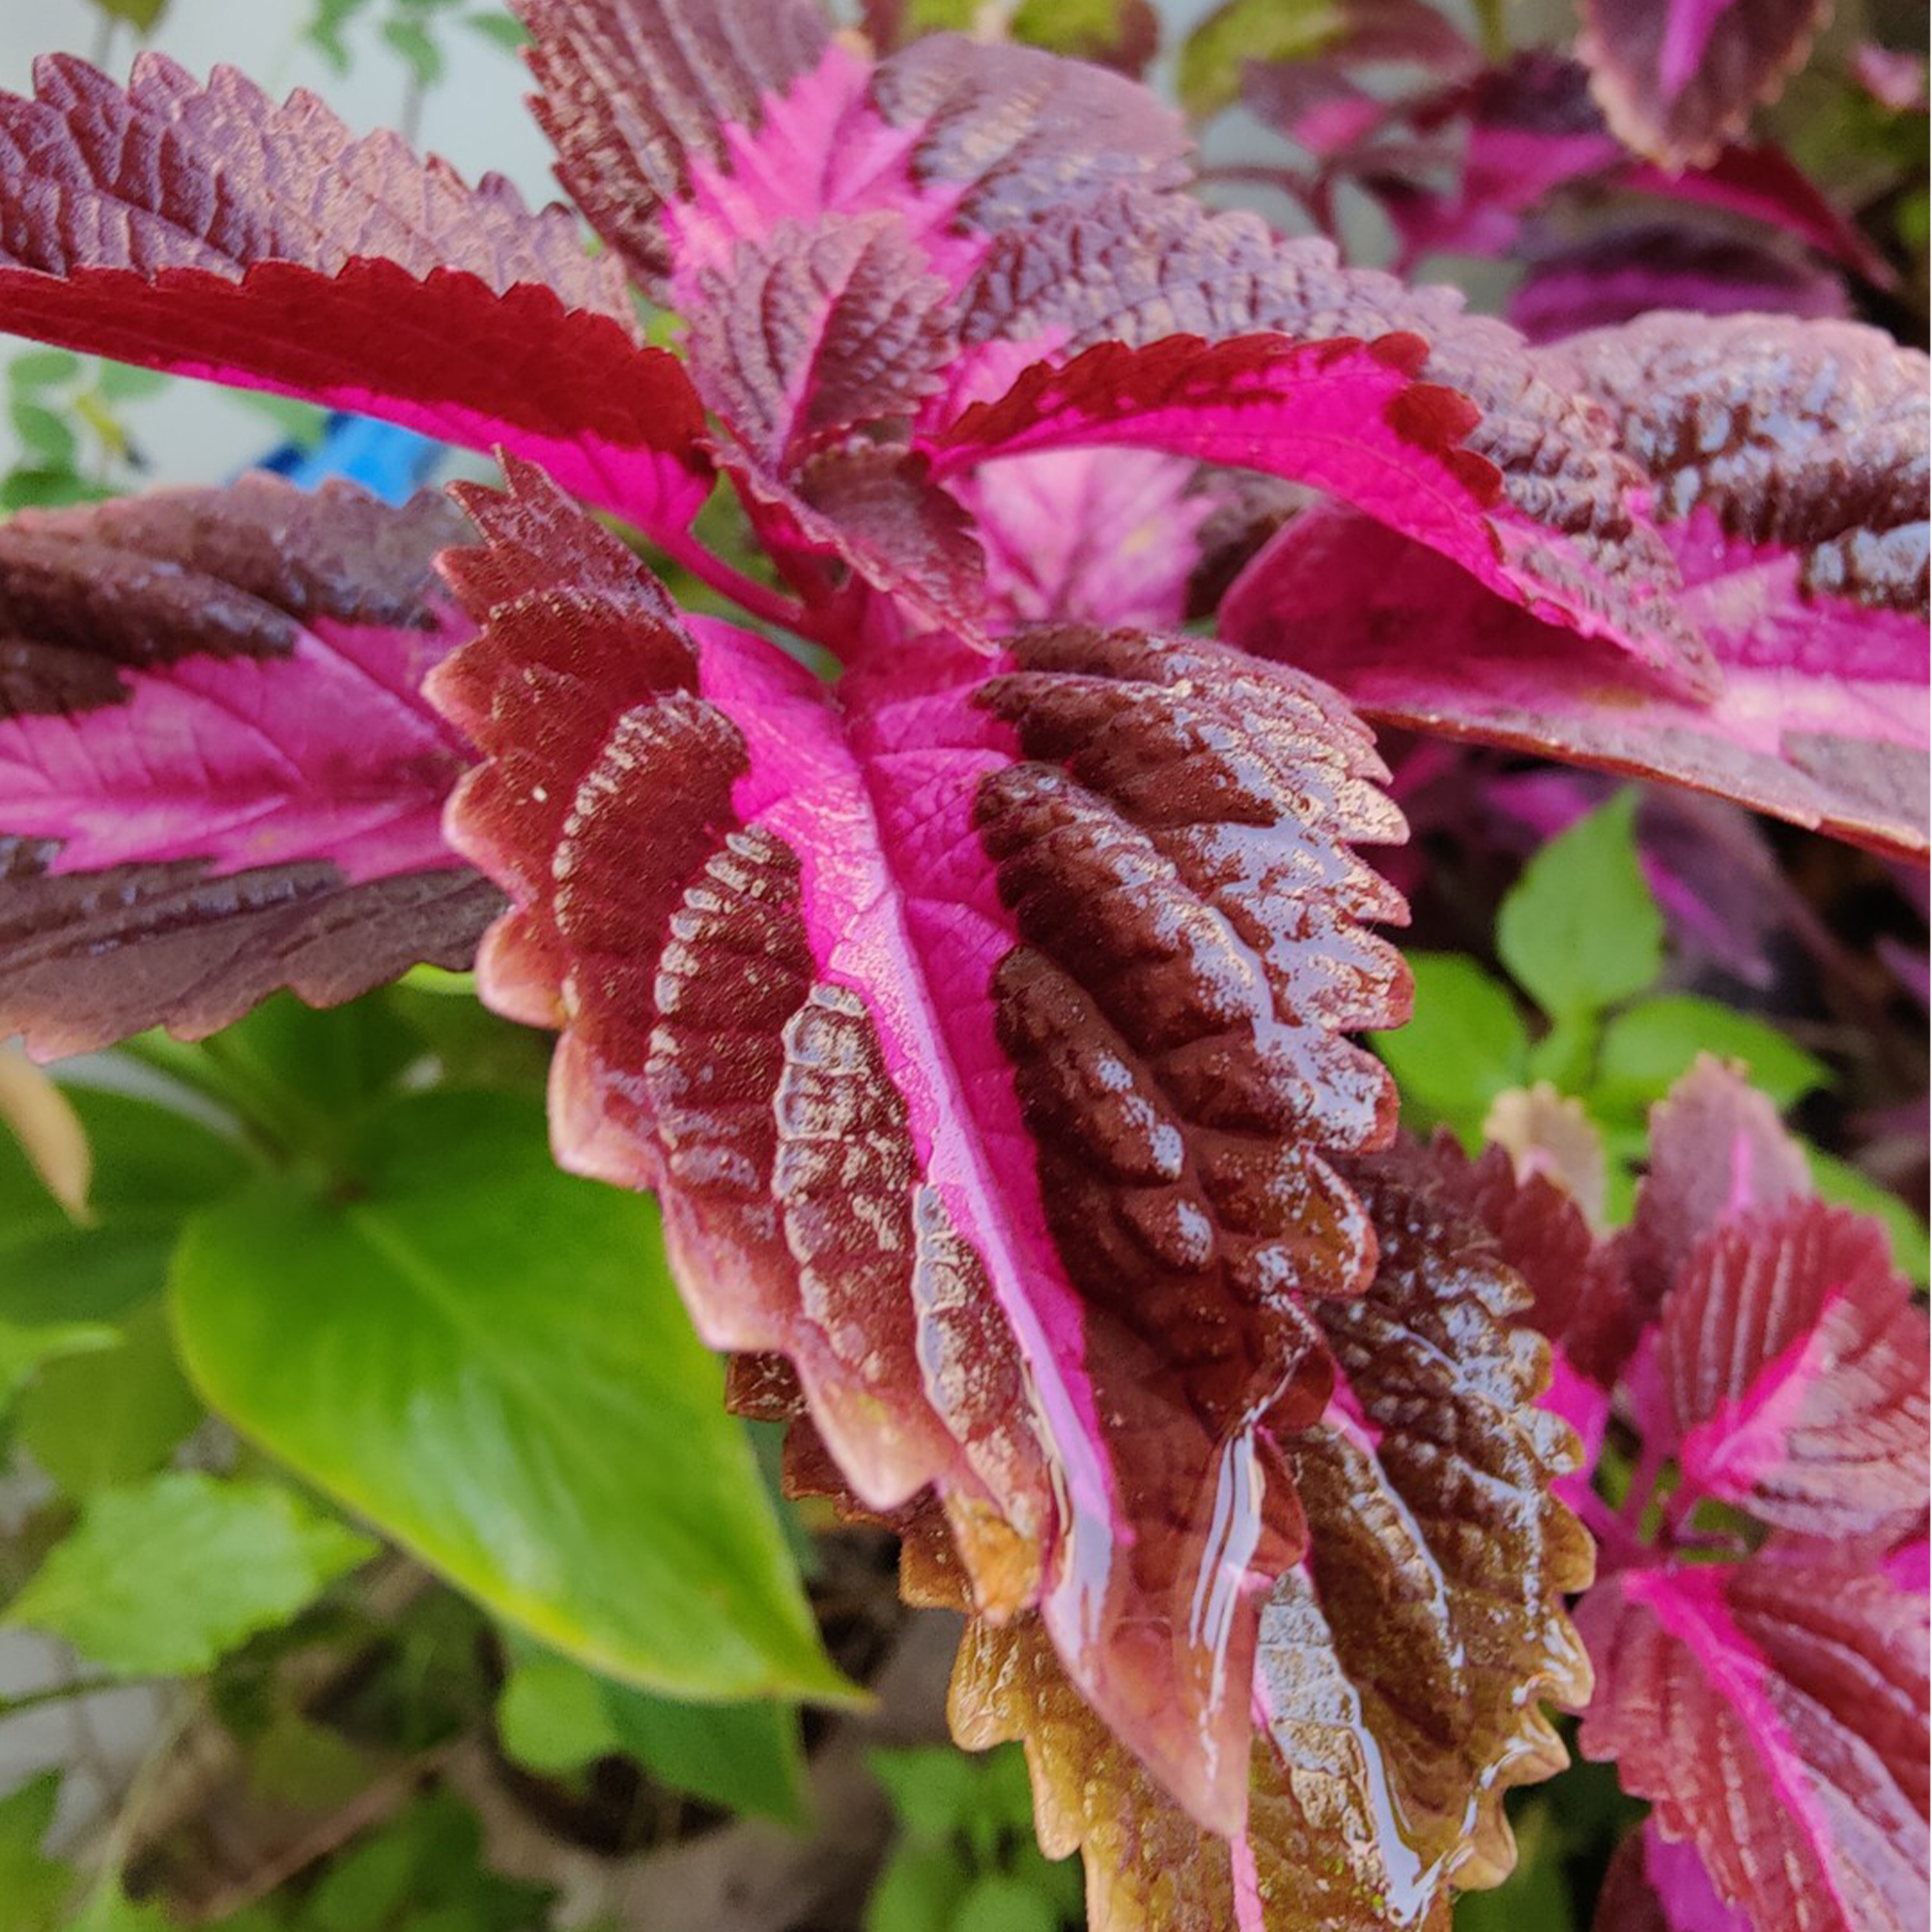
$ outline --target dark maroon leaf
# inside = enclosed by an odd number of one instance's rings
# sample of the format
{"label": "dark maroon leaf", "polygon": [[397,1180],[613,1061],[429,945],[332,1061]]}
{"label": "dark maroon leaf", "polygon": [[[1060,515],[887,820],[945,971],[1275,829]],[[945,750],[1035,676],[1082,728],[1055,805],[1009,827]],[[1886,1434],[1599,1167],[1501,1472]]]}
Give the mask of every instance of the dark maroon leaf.
{"label": "dark maroon leaf", "polygon": [[0,1032],[22,1031],[37,1053],[80,1051],[159,1023],[188,1037],[215,1030],[279,985],[329,1005],[388,980],[418,959],[462,966],[501,899],[444,845],[440,808],[469,756],[419,697],[420,679],[468,631],[434,586],[430,557],[464,526],[440,497],[393,511],[341,484],[311,497],[256,476],[224,491],[182,492],[77,510],[20,513],[0,533]]}
{"label": "dark maroon leaf", "polygon": [[485,632],[437,674],[437,696],[488,754],[453,807],[451,835],[514,898],[478,960],[485,996],[518,1018],[566,1027],[552,1096],[560,1158],[608,1179],[661,1191],[669,1244],[701,1328],[718,1347],[790,1357],[816,1429],[866,1507],[890,1513],[933,1484],[984,1607],[1005,1614],[1036,1601],[1075,1681],[1196,1816],[1238,1821],[1258,1593],[1297,1552],[1303,1520],[1272,1434],[1321,1413],[1328,1360],[1305,1301],[1350,1291],[1371,1266],[1367,1223],[1323,1153],[1376,1144],[1392,1126],[1386,1077],[1340,1035],[1400,1009],[1399,964],[1358,923],[1398,905],[1343,841],[1394,831],[1363,736],[1321,691],[1210,643],[1073,628],[1020,633],[994,658],[934,640],[864,639],[837,696],[772,644],[719,623],[679,620],[647,572],[591,521],[518,465],[510,498],[465,493],[488,543],[446,563]]}
{"label": "dark maroon leaf", "polygon": [[1788,75],[1802,64],[1830,9],[1820,0],[1753,0],[1742,5],[1725,0],[1584,0],[1579,53],[1591,71],[1593,88],[1615,132],[1633,148],[1672,168],[1710,162],[1723,144],[1743,130],[1754,107],[1779,94]]}
{"label": "dark maroon leaf", "polygon": [[1548,342],[1634,321],[1654,310],[1688,310],[1709,315],[1781,314],[1804,318],[1845,318],[1851,308],[1839,276],[1789,252],[1717,232],[1663,222],[1611,228],[1583,242],[1537,253],[1509,300],[1508,317],[1532,342]]}
{"label": "dark maroon leaf", "polygon": [[1435,1181],[1422,1155],[1406,1151],[1356,1166],[1381,1242],[1381,1264],[1367,1295],[1320,1309],[1345,1378],[1323,1423],[1283,1438],[1309,1517],[1309,1556],[1277,1585],[1263,1615],[1248,1830],[1231,1845],[1202,1833],[1164,1798],[1072,1692],[1035,1626],[971,1624],[954,1676],[951,1718],[960,1742],[978,1748],[1015,1736],[1027,1745],[1043,1846],[1084,1853],[1092,1922],[1122,1932],[1384,1932],[1388,1926],[1447,1927],[1449,1888],[1496,1884],[1514,1861],[1500,1790],[1559,1768],[1563,1753],[1536,1702],[1583,1696],[1589,1679],[1560,1602],[1590,1574],[1589,1543],[1547,1490],[1568,1460],[1566,1430],[1528,1406],[1545,1377],[1543,1347],[1510,1321],[1526,1297],[1484,1234]]}

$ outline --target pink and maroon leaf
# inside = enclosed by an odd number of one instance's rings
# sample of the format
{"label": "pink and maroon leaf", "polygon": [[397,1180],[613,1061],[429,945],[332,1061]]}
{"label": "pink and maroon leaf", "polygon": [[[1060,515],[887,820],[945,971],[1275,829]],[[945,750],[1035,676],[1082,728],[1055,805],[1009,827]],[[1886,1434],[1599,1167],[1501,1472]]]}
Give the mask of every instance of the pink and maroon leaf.
{"label": "pink and maroon leaf", "polygon": [[1892,1540],[1923,1512],[1927,1486],[1926,1322],[1893,1265],[1882,1228],[1865,1218],[1808,1200],[1791,1199],[1731,1219],[1698,1244],[1663,1305],[1657,1368],[1670,1406],[1686,1500],[1703,1494],[1738,1505],[1762,1521],[1809,1536]]}
{"label": "pink and maroon leaf", "polygon": [[[1229,352],[1235,340],[1269,330],[1296,345],[1413,338],[1426,345],[1415,408],[1438,440],[1448,428],[1447,412],[1423,409],[1421,392],[1462,397],[1464,492],[1486,464],[1496,479],[1487,502],[1463,502],[1456,514],[1482,522],[1485,578],[1552,619],[1610,640],[1670,688],[1700,690],[1710,681],[1708,650],[1675,613],[1676,562],[1647,520],[1639,469],[1616,448],[1601,410],[1579,396],[1571,371],[1546,372],[1507,325],[1463,314],[1460,297],[1448,289],[1408,290],[1387,275],[1342,268],[1325,242],[1281,241],[1252,214],[1212,214],[1186,196],[1123,190],[998,238],[962,298],[965,332],[1009,377],[1017,348],[1077,367],[1080,351],[1103,357],[1089,374],[1111,373],[1136,348],[1169,369],[1179,354],[1164,339],[1191,334]],[[1264,462],[1264,447],[1242,454],[1238,418],[1228,424],[1217,461]],[[1198,442],[1214,420],[1205,399],[1191,432]],[[1110,440],[1132,440],[1124,419]]]}
{"label": "pink and maroon leaf", "polygon": [[640,347],[627,295],[610,264],[590,262],[563,210],[529,214],[508,185],[494,176],[473,191],[440,160],[419,160],[387,131],[356,140],[316,99],[299,93],[278,107],[234,71],[218,69],[205,88],[160,56],[141,55],[127,90],[67,56],[42,63],[36,99],[0,98],[0,327],[66,347],[386,417],[430,435],[488,451],[500,444],[540,459],[575,492],[649,528],[681,532],[709,489],[709,467],[696,442],[702,416],[680,367],[665,353]]}
{"label": "pink and maroon leaf", "polygon": [[1923,691],[1927,675],[1924,359],[1856,325],[1675,316],[1580,337],[1546,354],[1609,409],[1623,443],[1650,472],[1664,530],[1683,564],[1686,607],[1716,649],[1724,687],[1707,703],[1670,696],[1633,675],[1606,650],[1499,606],[1477,587],[1362,519],[1324,509],[1286,528],[1223,601],[1222,632],[1263,652],[1280,650],[1339,685],[1372,717],[1692,785],[1883,849],[1922,854],[1927,844]]}
{"label": "pink and maroon leaf", "polygon": [[0,1033],[20,1030],[37,1053],[76,1052],[162,1022],[187,1037],[210,1033],[283,984],[320,1005],[353,997],[422,959],[463,966],[501,898],[446,847],[440,810],[469,753],[419,696],[422,676],[469,633],[459,614],[436,593],[430,558],[463,525],[439,497],[392,511],[342,484],[310,497],[258,476],[224,491],[182,492],[77,510],[21,513],[0,531]]}
{"label": "pink and maroon leaf", "polygon": [[1802,1932],[1905,1932],[1921,1920],[1926,1893],[1927,1700],[1923,1599],[1899,1590],[1857,1556],[1778,1560],[1770,1551],[1745,1564],[1632,1570],[1598,1585],[1577,1616],[1597,1671],[1599,1688],[1580,1733],[1585,1755],[1616,1760],[1624,1788],[1654,1803],[1658,1830],[1693,1846],[1721,1902],[1742,1912],[1751,1926]]}
{"label": "pink and maroon leaf", "polygon": [[832,692],[762,639],[675,613],[626,552],[519,467],[510,498],[469,497],[489,545],[448,564],[485,633],[438,673],[436,694],[490,758],[458,796],[451,833],[514,899],[479,962],[487,996],[519,1017],[566,1026],[553,1091],[557,1144],[570,1165],[664,1195],[668,1232],[701,1327],[717,1346],[792,1359],[816,1428],[867,1506],[889,1511],[934,1484],[988,1609],[1005,1614],[1035,1599],[1075,1680],[1196,1815],[1232,1826],[1242,1810],[1256,1592],[1297,1554],[1303,1526],[1276,1435],[1321,1412],[1328,1356],[1303,1299],[1350,1292],[1373,1267],[1373,1235],[1325,1156],[1386,1137],[1393,1100],[1381,1071],[1339,1036],[1400,1009],[1400,965],[1358,923],[1400,908],[1344,841],[1395,834],[1363,735],[1322,691],[1208,643],[1077,628],[1021,633],[997,659],[928,639],[917,661],[886,649]]}

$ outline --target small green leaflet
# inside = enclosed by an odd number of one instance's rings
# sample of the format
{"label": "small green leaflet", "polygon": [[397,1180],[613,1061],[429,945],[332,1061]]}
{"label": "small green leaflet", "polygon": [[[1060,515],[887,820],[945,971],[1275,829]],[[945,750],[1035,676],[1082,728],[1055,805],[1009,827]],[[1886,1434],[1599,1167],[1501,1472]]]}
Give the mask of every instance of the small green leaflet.
{"label": "small green leaflet", "polygon": [[662,1783],[737,1812],[801,1825],[805,1817],[805,1764],[795,1707],[769,1701],[701,1705],[667,1699],[599,1677],[558,1655],[523,1644],[504,1684],[497,1713],[499,1738],[507,1753],[534,1770],[553,1775],[578,1770],[603,1756],[628,1754]]}
{"label": "small green leaflet", "polygon": [[1634,831],[1638,793],[1629,787],[1543,845],[1500,908],[1496,934],[1499,955],[1515,979],[1553,1019],[1601,1009],[1640,993],[1656,980],[1663,960],[1663,922],[1639,867]]}
{"label": "small green leaflet", "polygon": [[1704,1051],[1746,1064],[1751,1081],[1783,1110],[1831,1079],[1829,1068],[1776,1029],[1715,1002],[1689,995],[1667,995],[1634,1005],[1609,1022],[1603,1035],[1591,1099],[1604,1111],[1641,1109],[1665,1094]]}
{"label": "small green leaflet", "polygon": [[9,1932],[53,1932],[61,1920],[63,1907],[76,1881],[68,1866],[44,1857],[41,1849],[53,1819],[59,1781],[57,1775],[49,1772],[29,1781],[0,1801],[0,1924]]}
{"label": "small green leaflet", "polygon": [[1509,989],[1461,953],[1414,952],[1407,957],[1416,983],[1413,1016],[1404,1029],[1373,1035],[1374,1045],[1396,1077],[1406,1097],[1458,1125],[1474,1129],[1496,1094],[1526,1081],[1530,1050],[1528,1035]]}
{"label": "small green leaflet", "polygon": [[101,1492],[87,1502],[76,1528],[53,1548],[7,1609],[6,1621],[60,1635],[95,1665],[120,1676],[185,1675],[204,1670],[254,1633],[286,1620],[333,1579],[374,1553],[370,1540],[321,1515],[281,1485],[170,1471],[138,1485]]}

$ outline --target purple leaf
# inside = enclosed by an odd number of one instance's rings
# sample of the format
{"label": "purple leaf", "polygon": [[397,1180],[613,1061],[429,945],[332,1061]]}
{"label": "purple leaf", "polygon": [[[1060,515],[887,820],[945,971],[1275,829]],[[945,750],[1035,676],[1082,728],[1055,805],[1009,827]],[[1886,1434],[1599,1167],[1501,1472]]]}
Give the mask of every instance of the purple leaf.
{"label": "purple leaf", "polygon": [[77,510],[20,513],[0,531],[0,1033],[20,1030],[38,1054],[82,1051],[162,1021],[188,1037],[211,1032],[281,984],[321,1005],[353,997],[422,959],[462,966],[500,899],[445,846],[440,817],[469,752],[418,696],[420,679],[469,630],[434,587],[429,559],[463,525],[439,497],[393,511],[341,484],[309,498],[270,478],[253,477],[225,491],[182,492]]}
{"label": "purple leaf", "polygon": [[1083,1851],[1092,1922],[1123,1932],[1235,1927],[1243,1932],[1366,1932],[1448,1926],[1448,1888],[1496,1885],[1515,1855],[1499,1800],[1504,1787],[1549,1775],[1564,1758],[1537,1700],[1577,1701],[1588,1679],[1560,1600],[1590,1575],[1589,1544],[1548,1490],[1569,1460],[1567,1430],[1528,1406],[1545,1374],[1542,1345],[1512,1327],[1523,1291],[1482,1232],[1440,1187],[1413,1149],[1355,1167],[1380,1238],[1380,1266],[1364,1297],[1322,1302],[1319,1315],[1345,1377],[1324,1424],[1296,1433],[1288,1445],[1308,1517],[1309,1555],[1275,1587],[1262,1615],[1248,1830],[1230,1845],[1200,1833],[1079,1701],[1031,1623],[968,1625],[950,1708],[954,1734],[972,1748],[1017,1737],[1026,1742],[1042,1843],[1050,1853]]}
{"label": "purple leaf", "polygon": [[1222,603],[1222,633],[1263,653],[1279,652],[1338,684],[1367,715],[1687,784],[1886,849],[1921,854],[1926,847],[1924,686],[1927,675],[1924,359],[1856,325],[1678,316],[1586,336],[1547,352],[1606,405],[1626,445],[1652,473],[1661,514],[1690,588],[1684,605],[1715,648],[1725,684],[1707,704],[1664,696],[1635,679],[1607,650],[1499,606],[1473,583],[1360,518],[1326,509],[1298,518],[1259,556]]}
{"label": "purple leaf", "polygon": [[1657,1367],[1674,1422],[1684,1504],[1702,1494],[1736,1504],[1762,1521],[1808,1536],[1895,1540],[1923,1511],[1927,1486],[1926,1325],[1906,1280],[1893,1269],[1884,1230],[1873,1221],[1813,1201],[1792,1200],[1731,1217],[1694,1249],[1663,1305]]}
{"label": "purple leaf", "polygon": [[1775,1560],[1770,1552],[1743,1565],[1630,1570],[1596,1586],[1577,1613],[1599,1681],[1580,1737],[1587,1757],[1615,1759],[1624,1788],[1653,1802],[1659,1830],[1694,1847],[1719,1898],[1755,1927],[1793,1932],[1906,1932],[1921,1923],[1926,1890],[1925,1829],[1927,1739],[1924,1605],[1853,1558]]}
{"label": "purple leaf", "polygon": [[355,140],[317,99],[299,93],[279,108],[233,71],[217,70],[205,90],[161,56],[141,55],[126,92],[79,61],[53,56],[40,64],[35,100],[0,95],[0,159],[11,157],[10,186],[0,197],[0,327],[66,347],[385,417],[433,436],[489,451],[499,443],[543,460],[571,489],[652,530],[681,531],[708,493],[710,469],[696,442],[702,417],[680,366],[667,354],[639,346],[627,296],[610,265],[589,262],[562,210],[531,215],[500,178],[471,191],[440,161],[419,161],[387,131]]}
{"label": "purple leaf", "polygon": [[1789,73],[1801,66],[1829,9],[1815,0],[1585,0],[1578,51],[1591,71],[1594,90],[1615,132],[1634,149],[1671,168],[1710,162],[1723,143],[1743,130],[1754,107],[1776,97]]}
{"label": "purple leaf", "polygon": [[1751,313],[1843,319],[1851,311],[1844,286],[1836,275],[1788,252],[1711,231],[1662,223],[1648,223],[1608,229],[1581,242],[1536,254],[1510,298],[1508,317],[1532,342],[1547,342],[1629,322],[1657,309],[1688,310],[1709,315]]}

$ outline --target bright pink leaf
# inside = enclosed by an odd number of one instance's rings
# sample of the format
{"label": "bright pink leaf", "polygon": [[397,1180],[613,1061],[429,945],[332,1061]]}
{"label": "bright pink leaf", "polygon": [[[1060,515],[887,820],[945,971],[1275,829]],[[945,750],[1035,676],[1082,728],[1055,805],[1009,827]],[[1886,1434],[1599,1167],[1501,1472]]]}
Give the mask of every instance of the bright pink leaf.
{"label": "bright pink leaf", "polygon": [[0,327],[70,348],[365,412],[487,452],[499,443],[541,460],[575,492],[653,530],[682,531],[710,487],[698,406],[675,359],[639,345],[626,295],[610,266],[589,262],[562,210],[529,215],[507,184],[494,177],[472,191],[440,161],[419,161],[386,131],[356,141],[318,100],[299,93],[278,107],[234,71],[218,69],[205,89],[160,56],[142,55],[125,91],[77,60],[43,61],[34,100],[0,95],[0,159],[14,170],[0,203]]}
{"label": "bright pink leaf", "polygon": [[1243,336],[1211,344],[1177,334],[1141,349],[1101,343],[1062,365],[1037,362],[995,401],[976,405],[928,442],[942,478],[994,456],[1113,444],[1154,448],[1199,461],[1248,467],[1329,492],[1428,545],[1495,590],[1566,613],[1608,608],[1615,590],[1605,575],[1573,556],[1552,569],[1547,532],[1515,511],[1496,467],[1465,442],[1481,416],[1466,396],[1416,378],[1430,355],[1427,343],[1399,332],[1364,344],[1341,337],[1301,345],[1268,335]]}
{"label": "bright pink leaf", "polygon": [[467,497],[490,543],[447,564],[486,632],[437,674],[438,698],[490,756],[458,795],[451,834],[514,897],[478,962],[487,996],[516,1017],[566,1026],[554,1088],[557,1148],[571,1166],[664,1194],[668,1235],[702,1330],[716,1346],[792,1358],[816,1426],[867,1505],[890,1510],[935,1483],[987,1608],[1010,1610],[1034,1597],[1081,1688],[1197,1815],[1227,1826],[1241,1813],[1257,1587],[1295,1557],[1303,1524],[1271,1433],[1321,1412],[1328,1358],[1301,1300],[1354,1289],[1373,1264],[1365,1219],[1320,1151],[1373,1145],[1392,1125],[1386,1078],[1340,1035],[1399,1009],[1399,964],[1356,924],[1398,906],[1342,841],[1394,833],[1364,737],[1315,685],[1265,671],[1220,646],[1082,629],[1021,633],[998,661],[968,651],[882,652],[831,692],[760,639],[676,615],[630,554],[520,466],[511,498]]}
{"label": "bright pink leaf", "polygon": [[500,899],[448,850],[440,830],[441,807],[469,754],[418,696],[421,678],[469,630],[434,587],[429,559],[463,525],[438,497],[394,512],[339,484],[311,498],[259,476],[226,491],[185,492],[77,510],[19,513],[0,535],[0,1033],[21,1030],[43,1054],[88,1049],[162,1021],[188,1037],[213,1031],[280,984],[327,1005],[392,978],[418,958],[461,966]]}
{"label": "bright pink leaf", "polygon": [[1593,88],[1615,132],[1633,148],[1670,167],[1708,163],[1726,141],[1743,131],[1754,107],[1779,94],[1789,73],[1801,66],[1829,10],[1820,0],[1586,0],[1578,52],[1591,70]]}
{"label": "bright pink leaf", "polygon": [[1686,1499],[1703,1494],[1736,1504],[1760,1520],[1814,1537],[1892,1537],[1910,1526],[1924,1507],[1927,1485],[1926,1322],[1891,1264],[1884,1232],[1874,1221],[1813,1201],[1789,1200],[1731,1218],[1695,1247],[1663,1305],[1658,1369],[1672,1411]]}
{"label": "bright pink leaf", "polygon": [[1652,1802],[1660,1830],[1693,1846],[1722,1903],[1741,1910],[1753,1927],[1794,1932],[1917,1932],[1926,1900],[1927,1695],[1923,1600],[1902,1593],[1860,1560],[1776,1561],[1765,1557],[1745,1564],[1625,1571],[1586,1596],[1577,1617],[1598,1673],[1598,1689],[1580,1733],[1586,1756],[1615,1759],[1624,1788]]}
{"label": "bright pink leaf", "polygon": [[[1049,215],[995,242],[963,299],[967,338],[1011,357],[1016,344],[1063,360],[1085,349],[1098,357],[1092,374],[1115,373],[1134,348],[1153,357],[1147,368],[1179,376],[1167,339],[1193,334],[1231,354],[1234,340],[1271,330],[1296,345],[1411,336],[1426,344],[1427,361],[1412,369],[1437,395],[1458,392],[1478,413],[1453,440],[1467,442],[1466,474],[1473,480],[1476,458],[1494,469],[1499,493],[1486,519],[1505,555],[1486,562],[1486,575],[1557,620],[1611,640],[1670,686],[1697,689],[1709,674],[1708,650],[1675,613],[1676,563],[1645,517],[1639,469],[1616,450],[1603,412],[1578,397],[1573,371],[1546,372],[1505,324],[1463,314],[1460,297],[1446,289],[1408,290],[1387,275],[1342,268],[1325,242],[1281,241],[1251,214],[1211,214],[1189,197],[1122,190],[1108,199]],[[1265,447],[1243,454],[1238,418],[1217,425],[1204,397],[1189,434],[1198,441],[1222,429],[1220,462],[1265,463]],[[1438,442],[1448,432],[1448,414],[1421,408],[1417,412]],[[1324,469],[1349,473],[1340,452]],[[1112,440],[1132,440],[1123,422]]]}
{"label": "bright pink leaf", "polygon": [[1335,682],[1371,717],[1689,784],[1885,849],[1920,853],[1927,845],[1923,688],[1927,679],[1924,359],[1870,330],[1843,324],[1677,317],[1578,338],[1550,353],[1610,409],[1626,446],[1647,467],[1689,588],[1684,606],[1716,649],[1724,686],[1709,703],[1669,696],[1634,678],[1605,650],[1500,606],[1472,583],[1366,521],[1324,509],[1288,526],[1223,600],[1222,632],[1264,653],[1278,652]]}
{"label": "bright pink leaf", "polygon": [[1215,496],[1195,485],[1195,466],[1156,451],[1056,451],[990,462],[950,485],[967,510],[986,559],[985,592],[999,628],[1044,621],[1085,621],[1161,628],[1179,625],[1187,614],[1189,582],[1203,558],[1203,534],[1218,504]]}

